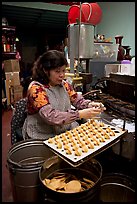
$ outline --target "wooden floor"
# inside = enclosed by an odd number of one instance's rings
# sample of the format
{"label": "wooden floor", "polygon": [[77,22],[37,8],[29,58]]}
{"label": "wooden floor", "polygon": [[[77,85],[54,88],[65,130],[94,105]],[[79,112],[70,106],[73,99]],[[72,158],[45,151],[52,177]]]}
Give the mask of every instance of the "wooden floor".
{"label": "wooden floor", "polygon": [[2,112],[2,202],[13,202],[12,192],[12,188],[11,188],[9,172],[7,165],[7,157],[9,149],[11,146],[11,137],[10,132],[11,134],[10,124],[12,116],[12,110],[7,110]]}

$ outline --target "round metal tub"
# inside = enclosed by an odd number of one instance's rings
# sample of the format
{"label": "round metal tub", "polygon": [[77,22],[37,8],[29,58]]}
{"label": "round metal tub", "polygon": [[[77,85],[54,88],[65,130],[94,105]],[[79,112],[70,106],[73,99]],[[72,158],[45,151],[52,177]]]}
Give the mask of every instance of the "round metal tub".
{"label": "round metal tub", "polygon": [[[99,197],[100,189],[100,181],[102,174],[102,167],[98,161],[94,159],[89,160],[86,162],[77,167],[73,167],[61,159],[57,156],[55,156],[45,161],[40,170],[40,174],[39,174],[41,182],[43,185],[43,189],[45,190],[46,200],[52,200],[52,202],[59,202],[63,201],[65,202],[72,201],[87,202],[92,200],[93,201],[98,201]],[[60,172],[69,173],[75,175],[78,179],[79,180],[84,177],[95,182],[94,186],[82,191],[74,193],[65,193],[53,190],[49,188],[45,185],[43,184],[43,180],[46,178],[51,178],[49,177],[55,173],[56,172]]]}
{"label": "round metal tub", "polygon": [[101,182],[100,200],[103,202],[135,202],[135,183],[134,179],[126,175],[117,173],[110,173],[112,174],[107,174],[102,177]]}
{"label": "round metal tub", "polygon": [[8,152],[7,159],[7,166],[9,170],[10,175],[10,179],[13,193],[13,198],[15,202],[34,202],[42,200],[42,192],[41,183],[39,179],[39,171],[44,161],[50,157],[54,155],[52,151],[42,142],[44,141],[31,139],[29,140],[19,142],[12,146],[11,147]]}

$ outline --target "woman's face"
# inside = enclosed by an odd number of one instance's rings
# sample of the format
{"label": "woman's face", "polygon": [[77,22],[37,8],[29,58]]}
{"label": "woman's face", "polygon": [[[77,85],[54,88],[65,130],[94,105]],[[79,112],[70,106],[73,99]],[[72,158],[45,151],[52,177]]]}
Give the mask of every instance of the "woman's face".
{"label": "woman's face", "polygon": [[56,68],[57,69],[51,70],[50,69],[49,83],[51,83],[49,84],[53,86],[58,85],[62,83],[62,81],[65,77],[66,66],[64,64],[64,66]]}

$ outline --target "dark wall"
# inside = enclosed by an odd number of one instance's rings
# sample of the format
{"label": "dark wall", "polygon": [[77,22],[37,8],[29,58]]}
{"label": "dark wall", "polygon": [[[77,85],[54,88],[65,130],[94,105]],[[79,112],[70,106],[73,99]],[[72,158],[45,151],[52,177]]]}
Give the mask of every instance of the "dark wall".
{"label": "dark wall", "polygon": [[44,51],[44,48],[47,43],[48,43],[50,49],[53,49],[57,43],[58,44],[59,44],[66,38],[67,34],[67,29],[58,29],[54,30],[48,29],[41,29],[27,28],[17,27],[16,30],[16,34],[20,41],[20,44],[22,44],[22,46],[36,46],[40,52]]}
{"label": "dark wall", "polygon": [[40,55],[44,52],[46,48],[46,44],[48,44],[50,50],[51,49],[55,49],[60,47],[56,45],[60,45],[65,38],[67,34],[67,32],[66,28],[64,29],[53,30],[49,29],[40,29],[28,28],[24,27],[16,26],[16,35],[19,39],[19,42],[17,42],[17,50],[19,51],[22,58],[21,63],[21,69],[23,73],[25,69],[25,76],[28,76],[31,70],[33,63],[39,55]]}

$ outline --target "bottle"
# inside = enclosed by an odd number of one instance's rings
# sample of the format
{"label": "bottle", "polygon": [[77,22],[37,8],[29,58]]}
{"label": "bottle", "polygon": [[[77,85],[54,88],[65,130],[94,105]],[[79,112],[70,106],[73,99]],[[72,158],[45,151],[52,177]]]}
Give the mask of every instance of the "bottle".
{"label": "bottle", "polygon": [[8,22],[6,18],[4,17],[2,17],[2,26],[8,26]]}
{"label": "bottle", "polygon": [[2,36],[2,40],[3,52],[6,52],[6,48],[7,40],[7,31],[5,30],[3,30]]}
{"label": "bottle", "polygon": [[16,52],[17,51],[16,46],[16,42],[14,42],[13,45],[13,52]]}
{"label": "bottle", "polygon": [[6,39],[5,35],[2,35],[2,52],[6,52]]}
{"label": "bottle", "polygon": [[11,37],[11,41],[10,48],[11,52],[14,52],[14,39],[15,38]]}
{"label": "bottle", "polygon": [[6,48],[6,52],[10,52],[10,38],[8,36],[7,41]]}
{"label": "bottle", "polygon": [[118,53],[117,59],[118,61],[122,61],[124,58],[125,51],[123,47],[122,46],[122,42],[123,36],[121,36],[117,35],[116,37],[115,35],[116,43],[117,44],[119,44]]}

